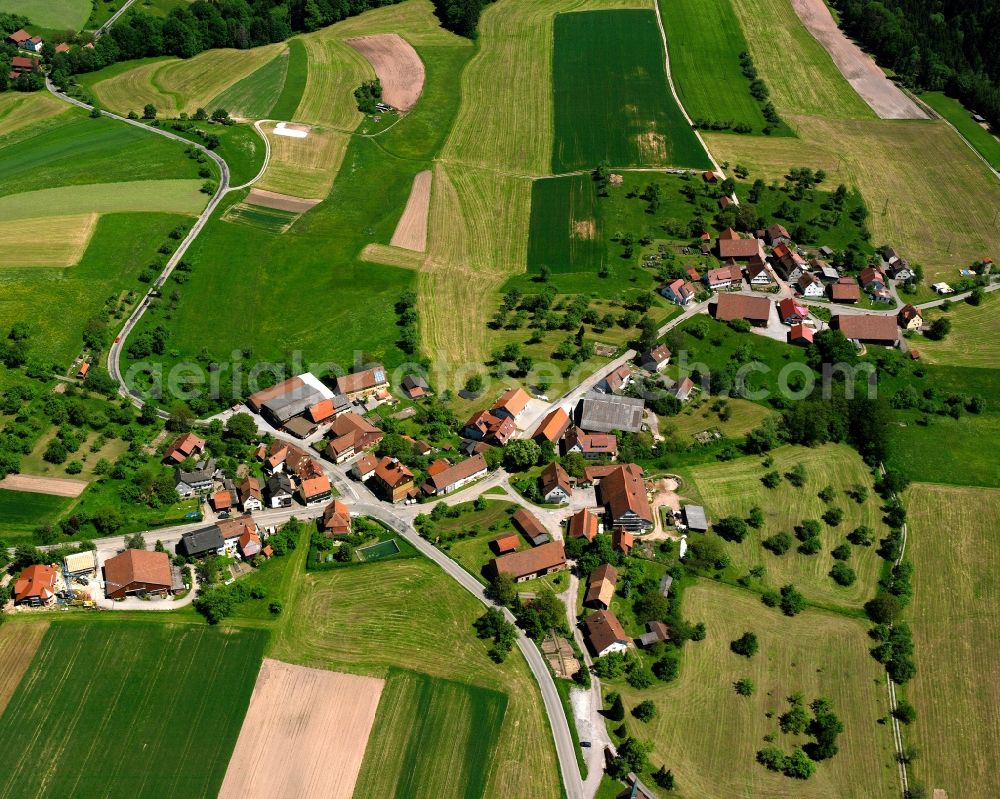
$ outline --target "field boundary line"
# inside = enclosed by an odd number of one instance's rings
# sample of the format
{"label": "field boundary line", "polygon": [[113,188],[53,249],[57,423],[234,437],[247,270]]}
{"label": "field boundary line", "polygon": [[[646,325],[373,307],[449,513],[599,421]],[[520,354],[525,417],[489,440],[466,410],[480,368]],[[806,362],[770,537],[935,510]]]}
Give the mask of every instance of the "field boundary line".
{"label": "field boundary line", "polygon": [[668,85],[675,101],[682,114],[694,133],[717,173],[725,177],[725,173],[714,157],[704,140],[700,132],[694,125],[693,121],[686,110],[677,92],[673,79],[670,61],[668,40],[660,9],[660,0],[654,0],[653,5],[664,49],[665,69]]}
{"label": "field boundary line", "polygon": [[[890,719],[896,751],[899,778],[904,799],[909,794],[908,776],[904,754],[903,738],[899,721],[895,715],[897,708],[897,702],[895,686],[887,670],[886,675],[890,709]],[[903,559],[905,552],[908,535],[908,524],[904,521],[902,528],[902,543],[899,555],[892,566],[898,567]],[[886,472],[884,464],[879,462],[879,474],[884,477]],[[894,492],[891,496],[898,499]],[[894,627],[891,622],[888,627]]]}
{"label": "field boundary line", "polygon": [[944,116],[936,111],[918,96],[907,91],[906,93],[912,99],[931,116],[930,121],[938,120],[943,122],[954,131],[976,156],[987,167],[997,180],[1000,180],[1000,173],[979,151],[970,140],[966,138],[964,134]]}

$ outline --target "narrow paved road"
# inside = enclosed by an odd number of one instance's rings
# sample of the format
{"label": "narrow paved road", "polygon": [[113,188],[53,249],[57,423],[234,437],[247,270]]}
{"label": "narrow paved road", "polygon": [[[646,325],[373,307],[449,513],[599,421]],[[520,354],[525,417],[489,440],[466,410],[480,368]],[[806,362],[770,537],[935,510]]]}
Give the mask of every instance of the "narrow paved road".
{"label": "narrow paved road", "polygon": [[[120,370],[120,356],[128,337],[149,306],[150,300],[163,286],[190,246],[200,233],[226,193],[230,190],[230,171],[227,162],[218,155],[205,147],[168,131],[106,111],[101,111],[104,116],[198,149],[214,161],[219,170],[220,180],[215,192],[189,232],[171,256],[150,290],[129,316],[109,350],[108,357],[108,370],[119,386],[119,394],[127,398],[137,407],[141,407],[143,400],[129,391]],[[90,111],[94,107],[59,91],[46,76],[46,87],[55,97],[80,108]]]}
{"label": "narrow paved road", "polygon": [[94,38],[96,39],[105,34],[120,17],[134,4],[136,0],[126,0],[118,11],[113,14],[100,28],[95,31]]}

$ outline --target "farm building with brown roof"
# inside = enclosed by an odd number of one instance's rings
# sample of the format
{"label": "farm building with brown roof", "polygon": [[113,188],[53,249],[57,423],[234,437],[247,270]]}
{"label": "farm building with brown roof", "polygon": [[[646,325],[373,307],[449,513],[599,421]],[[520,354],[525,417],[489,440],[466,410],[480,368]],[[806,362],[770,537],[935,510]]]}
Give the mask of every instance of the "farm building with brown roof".
{"label": "farm building with brown roof", "polygon": [[588,509],[584,508],[569,517],[567,527],[567,536],[570,538],[584,538],[591,542],[599,532],[600,526],[599,518]]}
{"label": "farm building with brown roof", "polygon": [[550,540],[547,530],[537,517],[525,508],[521,507],[512,515],[512,522],[531,543],[536,547]]}
{"label": "farm building with brown roof", "polygon": [[121,599],[128,595],[139,593],[164,594],[170,590],[173,583],[169,556],[164,552],[130,549],[104,562],[105,594],[109,599]]}
{"label": "farm building with brown roof", "polygon": [[338,499],[334,499],[324,510],[322,521],[323,531],[327,537],[346,536],[351,534],[351,516],[347,505]]}
{"label": "farm building with brown roof", "polygon": [[763,262],[765,255],[762,242],[754,238],[741,238],[736,234],[737,238],[730,238],[727,234],[729,230],[720,235],[718,242],[718,257],[722,260],[733,259],[737,261],[756,258]]}
{"label": "farm building with brown roof", "polygon": [[488,565],[489,574],[503,573],[510,575],[517,583],[546,575],[567,568],[563,543],[559,541],[552,541],[532,548],[510,553],[494,559]]}
{"label": "farm building with brown roof", "polygon": [[613,652],[625,652],[629,647],[631,640],[624,630],[618,619],[611,611],[600,610],[588,616],[584,623],[585,633],[595,657],[602,657]]}
{"label": "farm building with brown roof", "polygon": [[492,549],[499,555],[516,551],[519,546],[520,540],[516,533],[508,533],[499,536],[491,540],[490,544]]}
{"label": "farm building with brown roof", "polygon": [[385,499],[393,503],[397,503],[405,499],[414,492],[414,484],[413,473],[403,464],[395,458],[384,457],[379,460],[372,478],[373,484],[373,490]]}
{"label": "farm building with brown roof", "polygon": [[336,378],[335,384],[337,392],[346,395],[350,401],[367,397],[388,386],[387,372],[382,364],[377,364],[370,368]]}
{"label": "farm building with brown roof", "polygon": [[765,297],[757,297],[740,294],[723,294],[718,297],[715,318],[720,321],[730,321],[736,319],[744,319],[753,325],[758,326],[766,325],[769,319],[772,304],[771,300]]}
{"label": "farm building with brown roof", "polygon": [[206,440],[190,432],[177,437],[168,448],[163,458],[164,462],[174,464],[181,464],[187,459],[195,456],[204,452],[206,444]]}
{"label": "farm building with brown roof", "polygon": [[605,610],[609,608],[618,579],[618,571],[614,566],[605,563],[597,567],[589,576],[584,602],[586,606]]}
{"label": "farm building with brown roof", "polygon": [[455,491],[476,480],[486,475],[488,470],[486,460],[482,454],[477,454],[452,466],[445,462],[445,468],[431,474],[422,487],[425,494],[430,495],[443,495]]}
{"label": "farm building with brown roof", "polygon": [[837,279],[834,283],[830,284],[830,289],[831,299],[836,302],[857,303],[860,299],[860,288],[857,282],[853,278],[845,277]]}
{"label": "farm building with brown roof", "polygon": [[336,463],[341,463],[349,459],[357,454],[374,447],[380,442],[383,436],[382,432],[367,420],[354,412],[347,412],[337,418],[330,429],[331,439],[324,452],[327,457]]}
{"label": "farm building with brown roof", "polygon": [[891,346],[895,346],[899,336],[895,317],[888,315],[864,314],[841,314],[834,317],[831,321],[831,327],[842,332],[849,339],[863,343],[880,344]]}
{"label": "farm building with brown roof", "polygon": [[492,409],[493,414],[500,417],[507,417],[515,419],[524,411],[530,401],[530,397],[523,388],[518,387],[504,392],[498,399]]}
{"label": "farm building with brown roof", "polygon": [[641,469],[619,466],[601,479],[598,489],[600,501],[606,508],[610,522],[614,528],[639,532],[652,529],[655,521],[648,500]]}
{"label": "farm building with brown roof", "polygon": [[568,501],[573,492],[571,479],[566,471],[557,461],[553,461],[540,473],[539,480],[542,498],[546,503],[556,504]]}
{"label": "farm building with brown roof", "polygon": [[545,416],[538,425],[533,436],[536,442],[540,443],[547,441],[554,444],[561,439],[569,426],[570,420],[568,413],[563,408],[556,408]]}

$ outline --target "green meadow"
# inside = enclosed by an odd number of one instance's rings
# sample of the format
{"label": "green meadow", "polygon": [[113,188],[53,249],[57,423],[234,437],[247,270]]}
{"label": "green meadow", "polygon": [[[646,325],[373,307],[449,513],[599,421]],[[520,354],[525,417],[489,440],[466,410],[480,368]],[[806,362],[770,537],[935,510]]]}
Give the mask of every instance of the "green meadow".
{"label": "green meadow", "polygon": [[51,796],[205,797],[217,795],[243,721],[268,635],[263,630],[228,630],[224,633],[205,625],[145,623],[123,620],[113,623],[91,621],[52,623],[33,659],[45,668],[29,668],[0,721],[0,737],[4,742],[4,756],[0,761],[0,797],[22,799]]}
{"label": "green meadow", "polygon": [[33,28],[39,28],[64,31],[68,30],[77,31],[83,28],[91,12],[91,0],[1,0],[0,11],[22,15],[28,18]]}
{"label": "green meadow", "polygon": [[83,346],[81,333],[87,321],[101,313],[108,297],[116,297],[125,289],[143,290],[143,285],[136,280],[140,272],[157,257],[157,251],[172,229],[192,218],[175,214],[153,213],[118,213],[103,215],[98,222],[88,247],[80,263],[70,268],[0,268],[0,328],[6,329],[16,321],[28,321],[32,328],[31,355],[57,363],[64,369]]}
{"label": "green meadow", "polygon": [[940,92],[925,92],[919,96],[923,101],[955,127],[991,165],[995,169],[1000,170],[1000,140],[972,119],[970,111],[963,106],[961,102]]}
{"label": "green meadow", "polygon": [[289,61],[287,53],[281,53],[274,58],[215,97],[210,104],[212,109],[224,108],[234,117],[249,119],[265,119],[282,92]]}
{"label": "green meadow", "polygon": [[269,118],[280,120],[292,121],[306,86],[308,74],[308,59],[304,44],[298,39],[294,39],[288,42],[288,53],[286,61],[286,70],[281,91],[268,113]]}
{"label": "green meadow", "polygon": [[487,772],[482,765],[491,761],[495,752],[508,700],[506,694],[478,686],[438,679],[414,672],[392,670],[388,674],[364,760],[355,789],[355,797],[390,796],[406,799],[431,796],[443,799],[480,799],[486,790]]}
{"label": "green meadow", "polygon": [[[393,306],[398,296],[415,285],[415,271],[361,261],[358,254],[371,242],[388,243],[408,197],[415,174],[429,166],[447,131],[458,102],[458,79],[469,52],[466,48],[422,47],[418,50],[429,74],[420,104],[396,125],[376,139],[353,136],[328,198],[305,214],[285,233],[222,218],[236,197],[223,203],[185,257],[192,269],[185,284],[177,287],[182,297],[176,310],[159,305],[144,316],[138,331],[164,323],[170,312],[170,359],[205,355],[229,361],[234,350],[248,351],[250,359],[283,361],[293,351],[302,351],[307,363],[334,361],[349,367],[358,351],[392,365],[405,356],[395,346],[399,333]],[[240,265],[230,269],[217,268],[224,263]]]}
{"label": "green meadow", "polygon": [[746,124],[752,127],[754,133],[760,133],[767,124],[761,110],[761,104],[749,93],[749,81],[741,71],[739,54],[749,49],[730,0],[658,0],[668,40],[672,77],[680,99],[692,119]]}
{"label": "green meadow", "polygon": [[709,168],[710,162],[669,91],[665,72],[664,51],[654,12],[646,10],[619,10],[557,14],[554,23],[555,38],[553,64],[555,141],[552,168],[555,174],[594,167],[603,160],[615,167],[670,165]]}
{"label": "green meadow", "polygon": [[186,178],[197,179],[199,167],[194,160],[184,157],[184,145],[108,118],[92,119],[81,112],[73,112],[24,128],[0,140],[0,159],[4,166],[0,179],[0,197],[28,190],[87,184]]}
{"label": "green meadow", "polygon": [[23,537],[41,525],[54,522],[66,510],[73,504],[73,499],[45,494],[0,489],[0,539],[12,543],[14,539]]}

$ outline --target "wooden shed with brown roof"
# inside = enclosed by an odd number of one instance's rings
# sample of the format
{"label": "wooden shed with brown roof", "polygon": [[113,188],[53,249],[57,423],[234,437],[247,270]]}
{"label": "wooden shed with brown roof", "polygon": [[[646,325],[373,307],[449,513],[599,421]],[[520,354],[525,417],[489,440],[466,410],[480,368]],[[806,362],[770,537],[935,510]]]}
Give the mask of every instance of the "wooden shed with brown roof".
{"label": "wooden shed with brown roof", "polygon": [[547,530],[537,517],[525,508],[521,507],[512,515],[512,522],[531,543],[536,547],[541,545],[549,541],[549,536]]}

